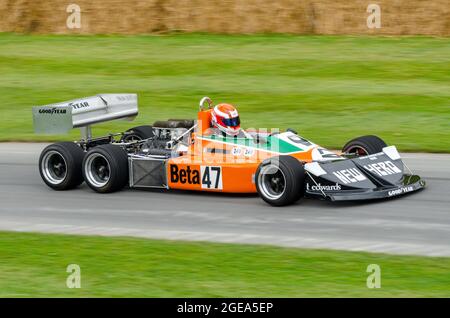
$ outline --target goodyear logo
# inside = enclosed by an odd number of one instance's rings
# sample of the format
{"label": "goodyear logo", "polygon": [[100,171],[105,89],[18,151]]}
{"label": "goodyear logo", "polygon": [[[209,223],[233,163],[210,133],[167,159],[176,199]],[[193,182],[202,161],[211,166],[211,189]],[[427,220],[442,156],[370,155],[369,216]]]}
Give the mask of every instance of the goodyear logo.
{"label": "goodyear logo", "polygon": [[66,109],[56,108],[58,107],[52,107],[54,108],[49,108],[39,109],[39,113],[42,114],[66,114]]}
{"label": "goodyear logo", "polygon": [[401,195],[401,194],[410,192],[414,190],[412,186],[406,186],[408,187],[404,187],[394,190],[392,190],[388,192],[388,195],[391,196]]}
{"label": "goodyear logo", "polygon": [[68,105],[72,107],[74,109],[78,109],[82,108],[89,107],[89,103],[87,102],[81,102],[77,103],[69,103]]}

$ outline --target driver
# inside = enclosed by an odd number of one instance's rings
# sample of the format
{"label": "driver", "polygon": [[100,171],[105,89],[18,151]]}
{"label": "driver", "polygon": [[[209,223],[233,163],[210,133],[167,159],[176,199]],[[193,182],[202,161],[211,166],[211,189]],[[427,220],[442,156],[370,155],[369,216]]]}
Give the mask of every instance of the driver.
{"label": "driver", "polygon": [[210,133],[224,136],[225,137],[238,137],[243,138],[248,137],[246,133],[240,128],[240,121],[238,112],[236,108],[231,104],[221,103],[214,107],[211,113],[211,122],[212,130]]}

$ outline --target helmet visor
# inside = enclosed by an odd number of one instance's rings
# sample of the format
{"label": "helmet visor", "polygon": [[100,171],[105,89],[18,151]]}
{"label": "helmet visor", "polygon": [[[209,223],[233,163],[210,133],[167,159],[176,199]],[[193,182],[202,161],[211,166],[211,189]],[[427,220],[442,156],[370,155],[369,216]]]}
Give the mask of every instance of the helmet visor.
{"label": "helmet visor", "polygon": [[236,118],[223,118],[222,120],[224,125],[230,127],[236,127],[240,125],[240,121],[239,117],[234,117]]}

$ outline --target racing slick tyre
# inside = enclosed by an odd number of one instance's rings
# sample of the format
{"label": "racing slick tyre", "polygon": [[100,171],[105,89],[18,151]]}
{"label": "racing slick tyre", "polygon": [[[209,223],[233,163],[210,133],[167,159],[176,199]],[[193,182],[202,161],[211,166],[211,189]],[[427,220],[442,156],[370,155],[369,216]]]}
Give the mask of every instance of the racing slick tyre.
{"label": "racing slick tyre", "polygon": [[381,152],[383,148],[388,145],[380,138],[376,136],[372,135],[368,135],[353,139],[345,144],[342,150],[343,153],[354,154],[358,156],[362,156],[369,155]]}
{"label": "racing slick tyre", "polygon": [[51,188],[55,190],[65,190],[72,189],[78,186],[83,182],[82,167],[82,163],[84,155],[85,154],[81,147],[72,142],[61,142],[47,146],[42,152],[39,159],[39,172],[44,182]]}
{"label": "racing slick tyre", "polygon": [[117,191],[123,188],[127,184],[129,175],[128,168],[128,157],[126,151],[119,146],[108,144],[92,148],[85,156],[83,162],[83,177],[90,188],[99,193],[109,193]]}
{"label": "racing slick tyre", "polygon": [[126,134],[122,137],[121,142],[127,142],[138,141],[150,138],[154,136],[154,134],[152,126],[145,125],[132,128],[126,131]]}
{"label": "racing slick tyre", "polygon": [[295,158],[290,156],[280,156],[266,160],[261,163],[256,171],[255,180],[257,191],[263,200],[269,204],[275,206],[285,206],[293,203],[299,200],[304,194],[305,171],[302,163]]}

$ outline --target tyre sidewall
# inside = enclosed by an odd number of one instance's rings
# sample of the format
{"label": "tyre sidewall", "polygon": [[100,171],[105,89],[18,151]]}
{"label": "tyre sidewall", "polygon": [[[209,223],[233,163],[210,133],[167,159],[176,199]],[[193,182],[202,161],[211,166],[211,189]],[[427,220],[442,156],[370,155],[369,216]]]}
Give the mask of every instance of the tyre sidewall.
{"label": "tyre sidewall", "polygon": [[[83,168],[82,170],[84,178],[89,187],[95,191],[101,193],[108,193],[117,191],[123,188],[127,184],[128,180],[128,157],[126,151],[118,146],[112,145],[104,145],[91,149],[86,155],[83,161]],[[108,181],[105,185],[101,187],[97,187],[89,182],[89,179],[86,175],[86,168],[87,160],[95,153],[102,155],[107,161],[109,165],[110,171],[110,177]]]}
{"label": "tyre sidewall", "polygon": [[380,138],[376,136],[372,136],[370,135],[368,136],[364,136],[353,139],[347,143],[345,145],[342,150],[342,152],[347,153],[350,149],[354,147],[358,147],[362,148],[366,151],[368,155],[374,154],[382,152],[382,149],[388,145]]}
{"label": "tyre sidewall", "polygon": [[[62,143],[57,143],[47,146],[41,153],[39,160],[39,172],[41,177],[46,184],[46,185],[55,190],[65,190],[72,189],[82,184],[84,180],[82,172],[82,164],[84,156],[84,152],[79,146],[74,143],[70,142],[60,142]],[[51,151],[54,151],[63,157],[66,164],[66,170],[67,170],[65,178],[61,183],[55,184],[48,181],[44,174],[42,170],[42,162],[46,154]]]}
{"label": "tyre sidewall", "polygon": [[[257,190],[263,200],[273,206],[284,206],[297,202],[304,194],[304,184],[305,174],[303,164],[293,157],[289,156],[281,156],[268,159],[260,164],[255,175],[255,182]],[[261,190],[259,183],[259,176],[263,167],[268,165],[276,165],[282,172],[285,179],[285,191],[282,196],[274,200],[266,197]]]}

